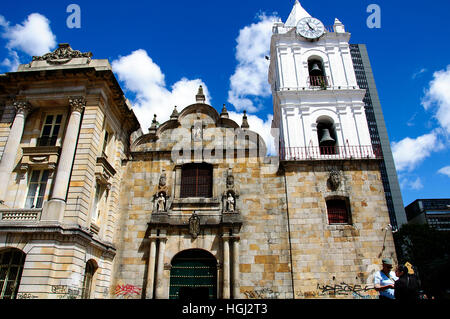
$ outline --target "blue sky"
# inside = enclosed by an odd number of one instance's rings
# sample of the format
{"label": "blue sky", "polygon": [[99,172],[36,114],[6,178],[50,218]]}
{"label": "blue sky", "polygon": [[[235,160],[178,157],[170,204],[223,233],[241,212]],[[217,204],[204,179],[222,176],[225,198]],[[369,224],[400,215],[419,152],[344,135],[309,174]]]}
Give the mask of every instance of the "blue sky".
{"label": "blue sky", "polygon": [[[144,130],[148,128],[155,111],[162,121],[171,113],[174,104],[181,109],[191,103],[199,84],[204,84],[210,104],[220,111],[224,102],[239,123],[243,108],[249,110],[251,128],[260,132],[266,139],[272,112],[272,102],[267,82],[267,61],[263,58],[268,52],[270,40],[270,25],[275,17],[286,21],[295,0],[275,1],[262,0],[240,1],[233,0],[223,1],[202,0],[182,1],[129,1],[124,2],[72,0],[68,1],[34,1],[16,0],[1,3],[0,12],[0,72],[9,72],[19,63],[28,63],[33,55],[41,55],[56,48],[57,43],[68,42],[76,50],[93,52],[95,58],[109,60],[127,96],[133,103]],[[363,43],[367,45],[389,135],[394,152],[405,206],[417,198],[431,198],[450,197],[450,154],[449,150],[450,116],[450,50],[448,15],[450,4],[449,0],[420,1],[302,0],[301,4],[310,14],[322,20],[325,25],[331,25],[337,17],[352,34],[350,43]],[[72,2],[81,8],[81,28],[68,29],[66,22],[69,15],[65,10]],[[381,10],[381,28],[368,28],[366,21],[370,14],[366,8],[371,4],[378,4]]]}

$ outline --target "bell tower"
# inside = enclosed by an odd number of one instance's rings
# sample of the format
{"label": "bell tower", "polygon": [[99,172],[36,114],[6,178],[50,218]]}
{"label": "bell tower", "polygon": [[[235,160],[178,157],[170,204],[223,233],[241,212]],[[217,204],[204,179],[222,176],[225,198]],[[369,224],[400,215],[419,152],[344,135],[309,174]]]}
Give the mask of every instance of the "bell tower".
{"label": "bell tower", "polygon": [[280,129],[280,156],[290,159],[308,159],[325,156],[343,157],[376,157],[376,151],[372,146],[367,122],[364,110],[364,102],[365,90],[358,87],[349,46],[350,33],[345,30],[345,26],[336,18],[332,27],[325,27],[320,20],[310,15],[297,0],[291,13],[285,23],[275,22],[271,41],[269,79],[273,95],[274,114],[273,127]]}

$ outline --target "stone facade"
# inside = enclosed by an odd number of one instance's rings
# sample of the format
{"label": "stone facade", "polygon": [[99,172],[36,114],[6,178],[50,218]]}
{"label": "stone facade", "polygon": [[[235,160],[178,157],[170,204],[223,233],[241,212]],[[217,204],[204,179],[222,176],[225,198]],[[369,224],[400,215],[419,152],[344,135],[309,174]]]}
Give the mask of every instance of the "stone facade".
{"label": "stone facade", "polygon": [[[108,296],[115,250],[114,236],[118,222],[118,204],[122,174],[122,162],[126,157],[130,134],[139,129],[139,125],[113,74],[108,61],[66,56],[61,63],[43,60],[35,60],[29,64],[20,66],[18,71],[1,76],[2,124],[1,134],[2,146],[0,170],[3,180],[1,192],[0,223],[0,250],[16,249],[26,254],[19,288],[15,298],[80,298],[83,294],[83,280],[88,260],[95,266],[94,285],[88,297],[99,298]],[[92,217],[96,188],[99,184],[107,191],[96,219]],[[32,179],[36,171],[39,178],[37,182]],[[105,141],[105,134],[108,130],[109,138]],[[27,105],[27,111],[23,112],[23,105]]]}
{"label": "stone facade", "polygon": [[[0,257],[16,254],[24,260],[15,266],[22,272],[10,290],[3,284],[2,298],[152,298],[156,299],[179,298],[189,289],[197,289],[199,277],[205,278],[209,296],[220,298],[372,298],[376,296],[372,281],[374,272],[379,269],[382,257],[396,258],[379,166],[380,156],[375,151],[354,153],[343,143],[340,153],[298,155],[282,153],[268,158],[265,141],[249,127],[245,112],[241,124],[229,119],[225,106],[219,114],[214,107],[207,105],[201,86],[196,96],[197,102],[174,112],[168,121],[158,125],[156,115],[148,133],[144,134],[107,61],[92,59],[92,54],[72,50],[68,44],[61,44],[55,52],[34,58],[30,64],[21,65],[17,71],[0,76],[0,201]],[[367,136],[365,119],[360,111],[362,91],[348,87],[346,92],[322,92],[306,88],[304,94],[282,93],[277,96],[302,96],[300,108],[306,112],[307,96],[314,96],[315,104],[321,97],[346,95],[351,102],[341,101],[339,112],[329,99],[325,104],[331,113],[346,112],[343,104],[350,103],[349,114],[358,106],[358,116],[352,118],[361,137]],[[275,127],[281,127],[281,139],[298,132],[280,121],[297,106],[280,104],[275,95]],[[202,276],[193,275],[189,269],[206,269]],[[346,34],[339,23],[339,37]],[[0,261],[4,266],[9,262],[6,257]],[[347,127],[337,122],[339,130]],[[6,274],[12,274],[11,265]]]}
{"label": "stone facade", "polygon": [[[286,161],[274,164],[265,156],[228,158],[221,161],[209,160],[213,165],[213,198],[209,199],[181,199],[179,192],[179,164],[169,156],[175,141],[166,139],[179,136],[175,131],[184,128],[188,133],[196,117],[211,128],[225,127],[215,110],[203,104],[194,104],[184,109],[174,125],[163,125],[153,141],[148,134],[133,144],[124,175],[124,190],[121,194],[121,207],[122,219],[114,282],[113,286],[138,286],[147,297],[169,298],[171,264],[174,256],[181,251],[194,248],[204,249],[212,253],[219,263],[218,296],[222,298],[289,298],[294,298],[329,296],[320,287],[344,282],[352,287],[372,287],[371,278],[381,255],[395,256],[391,233],[383,242],[389,220],[377,160],[354,160],[299,162]],[[327,216],[326,198],[343,197],[350,200],[351,222],[345,225],[330,225]],[[219,198],[227,189],[227,176],[231,173],[234,178],[235,189],[239,196],[236,201],[237,215],[231,225],[224,218],[224,204]],[[160,175],[165,172],[169,193],[167,212],[162,213],[155,211],[155,201]],[[164,242],[164,251],[150,267],[150,241]],[[189,233],[189,219],[195,211],[200,217],[200,233],[194,240]],[[339,188],[332,190],[328,182],[331,168],[336,170],[341,174]],[[237,269],[237,273],[231,272],[230,286],[224,280],[224,272]],[[149,272],[152,278],[150,282],[161,280],[159,294],[157,283],[149,285]],[[375,295],[374,291],[366,290],[364,296]],[[230,248],[225,248],[224,240],[230,240]],[[350,290],[341,297],[353,297]],[[159,257],[163,268],[158,272]],[[230,265],[225,268],[228,258]],[[237,249],[235,258],[233,249]]]}

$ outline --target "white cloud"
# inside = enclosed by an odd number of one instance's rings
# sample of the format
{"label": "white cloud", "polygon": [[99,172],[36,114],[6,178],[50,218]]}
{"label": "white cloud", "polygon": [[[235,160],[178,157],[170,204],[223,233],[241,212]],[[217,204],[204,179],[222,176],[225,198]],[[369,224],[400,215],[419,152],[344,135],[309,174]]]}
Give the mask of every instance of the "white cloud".
{"label": "white cloud", "polygon": [[259,110],[261,106],[260,98],[268,97],[272,94],[268,80],[268,73],[269,63],[264,57],[270,55],[270,45],[273,23],[279,19],[275,16],[267,16],[263,14],[258,17],[259,21],[241,29],[237,38],[236,57],[238,64],[234,74],[230,77],[230,89],[228,93],[228,101],[239,111],[246,110],[251,113]]}
{"label": "white cloud", "polygon": [[[269,155],[275,155],[279,152],[276,148],[275,140],[272,135],[271,130],[273,115],[269,114],[266,120],[264,120],[255,115],[247,114],[249,124],[250,128],[249,129],[259,134],[263,138],[266,145],[267,149]],[[242,124],[243,113],[237,113],[232,111],[228,111],[229,115],[231,119],[235,121],[238,125]]]}
{"label": "white cloud", "polygon": [[133,109],[145,133],[150,126],[154,115],[156,113],[158,122],[162,123],[169,119],[175,105],[178,107],[178,111],[191,104],[195,103],[195,95],[197,94],[199,86],[203,86],[207,104],[210,99],[208,90],[205,84],[199,79],[190,80],[183,78],[177,82],[169,89],[166,86],[165,77],[161,69],[151,58],[145,50],[139,49],[126,56],[120,57],[112,62],[113,70],[124,84],[126,89],[134,93]]}
{"label": "white cloud", "polygon": [[438,134],[438,130],[435,130],[430,133],[420,136],[414,139],[408,137],[398,142],[393,142],[392,145],[393,156],[395,161],[396,167],[398,171],[402,171],[406,170],[411,171],[425,159],[430,156],[432,152],[441,150],[445,146],[439,141]]}
{"label": "white cloud", "polygon": [[9,26],[9,24],[4,17],[5,16],[0,15],[0,26],[5,27],[5,28]]}
{"label": "white cloud", "polygon": [[18,67],[20,64],[20,60],[18,55],[17,52],[11,50],[10,52],[9,50],[9,58],[5,58],[0,64],[1,66],[5,66],[6,67],[11,71],[16,71]]}
{"label": "white cloud", "polygon": [[444,167],[439,170],[438,169],[438,173],[445,175],[448,175],[446,176],[450,177],[450,166],[446,166]]}
{"label": "white cloud", "polygon": [[419,190],[423,189],[424,185],[423,187],[422,181],[420,177],[418,177],[415,179],[409,179],[405,176],[403,175],[399,175],[399,182],[402,189],[406,189]]}
{"label": "white cloud", "polygon": [[423,68],[413,74],[412,77],[412,79],[415,79],[420,76],[424,73],[428,71],[427,70],[426,68]]}
{"label": "white cloud", "polygon": [[35,55],[39,56],[49,52],[56,46],[56,37],[53,33],[50,27],[50,21],[44,16],[38,13],[31,13],[23,23],[11,27],[9,22],[0,14],[0,27],[3,27],[4,31],[1,35],[7,42],[6,47],[8,50],[9,57],[5,58],[0,64],[2,66],[7,67],[11,71],[16,71],[20,63],[18,52],[21,51],[31,56]]}
{"label": "white cloud", "polygon": [[441,127],[445,129],[447,133],[450,133],[450,65],[448,65],[446,70],[437,71],[433,75],[433,79],[430,83],[430,87],[426,92],[425,96],[422,101],[422,104],[426,110],[431,108],[435,108],[436,112],[435,116],[439,123]]}
{"label": "white cloud", "polygon": [[44,16],[38,13],[31,13],[22,24],[18,24],[12,27],[11,28],[5,18],[0,19],[0,24],[5,28],[5,32],[3,33],[3,37],[8,40],[7,47],[10,50],[19,50],[31,56],[36,55],[42,55],[51,51],[56,45],[56,37],[52,32],[50,25],[50,21]]}
{"label": "white cloud", "polygon": [[410,187],[414,190],[419,190],[423,188],[423,185],[421,180],[419,176],[416,180],[412,181],[411,180]]}

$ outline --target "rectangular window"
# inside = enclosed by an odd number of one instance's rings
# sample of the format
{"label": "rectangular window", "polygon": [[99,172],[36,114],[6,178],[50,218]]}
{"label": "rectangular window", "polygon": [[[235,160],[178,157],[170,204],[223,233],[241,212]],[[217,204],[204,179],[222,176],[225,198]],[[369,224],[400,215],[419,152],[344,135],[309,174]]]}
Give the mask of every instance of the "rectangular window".
{"label": "rectangular window", "polygon": [[110,135],[107,130],[106,132],[105,130],[105,133],[103,145],[102,152],[102,156],[107,157],[107,149],[109,141]]}
{"label": "rectangular window", "polygon": [[196,197],[212,198],[212,166],[205,164],[189,164],[184,166],[182,170],[181,183],[181,198]]}
{"label": "rectangular window", "polygon": [[51,114],[53,115],[47,115],[43,126],[40,138],[38,140],[38,146],[55,146],[61,128],[61,124],[63,115],[59,114],[57,115]]}
{"label": "rectangular window", "polygon": [[328,217],[329,224],[350,224],[350,220],[349,205],[348,201],[343,199],[332,199],[326,201]]}
{"label": "rectangular window", "polygon": [[31,174],[31,178],[30,179],[28,188],[28,192],[26,200],[25,208],[42,208],[44,198],[47,184],[49,175],[49,170],[33,170]]}
{"label": "rectangular window", "polygon": [[97,221],[99,217],[99,210],[100,202],[102,194],[102,189],[101,185],[97,183],[96,186],[96,188],[94,200],[94,204],[91,218],[93,222],[97,222]]}

